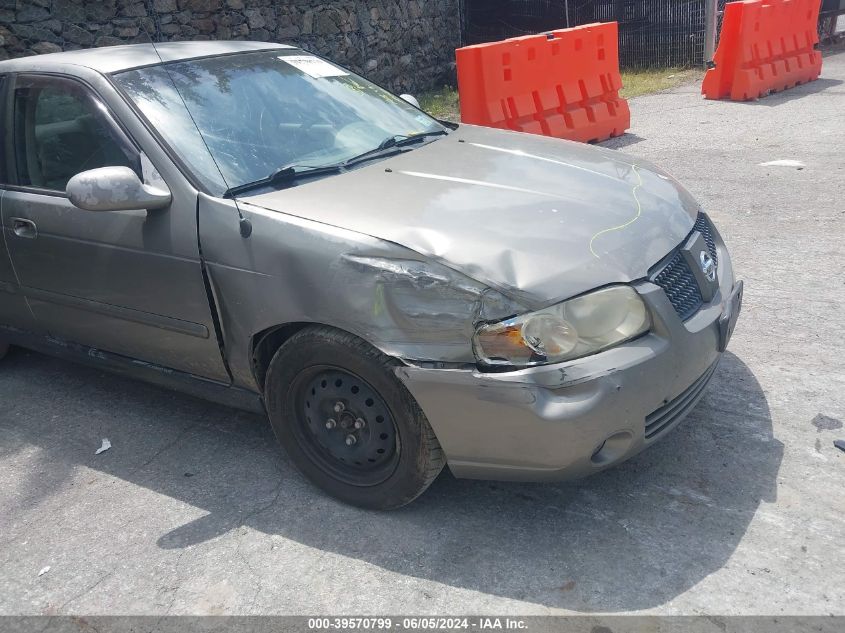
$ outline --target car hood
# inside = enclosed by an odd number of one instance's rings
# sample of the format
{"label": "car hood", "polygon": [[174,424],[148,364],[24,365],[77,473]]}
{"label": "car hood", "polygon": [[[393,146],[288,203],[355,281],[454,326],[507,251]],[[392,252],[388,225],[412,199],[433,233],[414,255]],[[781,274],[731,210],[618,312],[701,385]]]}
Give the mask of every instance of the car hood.
{"label": "car hood", "polygon": [[531,306],[563,299],[606,284],[631,281],[645,277],[649,269],[682,241],[692,228],[700,206],[678,182],[653,165],[612,150],[538,136],[463,125],[447,137],[401,155],[343,174],[274,192],[240,198],[241,202],[385,239],[424,254]]}

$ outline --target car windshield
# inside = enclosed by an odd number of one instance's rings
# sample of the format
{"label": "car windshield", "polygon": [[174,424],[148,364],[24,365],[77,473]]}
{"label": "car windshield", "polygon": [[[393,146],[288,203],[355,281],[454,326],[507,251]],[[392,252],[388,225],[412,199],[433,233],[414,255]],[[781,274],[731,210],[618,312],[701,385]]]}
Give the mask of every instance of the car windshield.
{"label": "car windshield", "polygon": [[444,127],[403,100],[356,75],[303,51],[282,49],[198,59],[122,72],[114,76],[114,81],[125,92],[198,179],[215,194],[261,180],[285,166],[303,169],[339,164],[390,143],[388,139],[443,132]]}

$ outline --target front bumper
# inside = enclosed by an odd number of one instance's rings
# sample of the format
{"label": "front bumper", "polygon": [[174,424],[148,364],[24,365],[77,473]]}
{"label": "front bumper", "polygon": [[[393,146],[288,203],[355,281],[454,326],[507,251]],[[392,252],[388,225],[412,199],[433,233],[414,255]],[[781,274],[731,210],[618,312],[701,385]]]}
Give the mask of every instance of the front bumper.
{"label": "front bumper", "polygon": [[719,350],[735,284],[729,255],[719,239],[719,289],[711,301],[683,323],[661,288],[647,281],[635,286],[651,310],[654,323],[651,333],[621,346],[577,361],[501,373],[405,366],[397,368],[397,374],[424,411],[445,452],[450,469],[456,477],[507,480],[558,480],[582,477],[615,465],[637,454],[679,424],[701,398],[722,354]]}

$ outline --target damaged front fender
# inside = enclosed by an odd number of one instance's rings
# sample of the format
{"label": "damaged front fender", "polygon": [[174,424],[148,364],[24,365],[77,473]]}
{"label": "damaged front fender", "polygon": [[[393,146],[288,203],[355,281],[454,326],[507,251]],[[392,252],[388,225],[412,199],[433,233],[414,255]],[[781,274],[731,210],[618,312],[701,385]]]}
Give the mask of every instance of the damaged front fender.
{"label": "damaged front fender", "polygon": [[504,318],[525,310],[522,306],[508,299],[498,292],[438,263],[413,259],[365,256],[347,253],[340,255],[334,279],[334,292],[341,293],[352,287],[364,292],[361,296],[347,296],[345,301],[355,303],[360,307],[352,315],[356,329],[368,331],[373,340],[378,340],[382,349],[388,353],[408,359],[456,362],[475,362],[471,350],[471,340],[478,322]]}
{"label": "damaged front fender", "polygon": [[393,243],[351,231],[240,203],[240,211],[253,227],[250,238],[240,236],[237,207],[233,201],[201,196],[199,225],[202,251],[218,310],[227,359],[236,384],[255,389],[250,354],[253,336],[276,326],[292,323],[311,323],[327,325],[355,334],[390,356],[411,362],[430,362],[450,365],[475,364],[471,342],[477,322],[502,319],[526,311],[523,305],[457,271]]}

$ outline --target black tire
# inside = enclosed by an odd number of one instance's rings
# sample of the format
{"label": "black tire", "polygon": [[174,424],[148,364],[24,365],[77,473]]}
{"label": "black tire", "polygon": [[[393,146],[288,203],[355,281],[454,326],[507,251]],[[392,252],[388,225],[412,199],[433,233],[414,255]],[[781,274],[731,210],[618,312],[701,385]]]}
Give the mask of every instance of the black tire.
{"label": "black tire", "polygon": [[0,342],[0,360],[1,360],[5,357],[8,352],[9,348],[9,344],[8,343]]}
{"label": "black tire", "polygon": [[[397,363],[354,335],[324,327],[312,327],[298,332],[277,351],[270,363],[265,382],[265,402],[276,437],[305,476],[323,490],[347,503],[365,508],[382,510],[398,508],[411,502],[427,489],[444,467],[445,456],[422,410],[393,373]],[[349,436],[360,438],[350,446]],[[362,424],[360,430],[350,424]]]}

